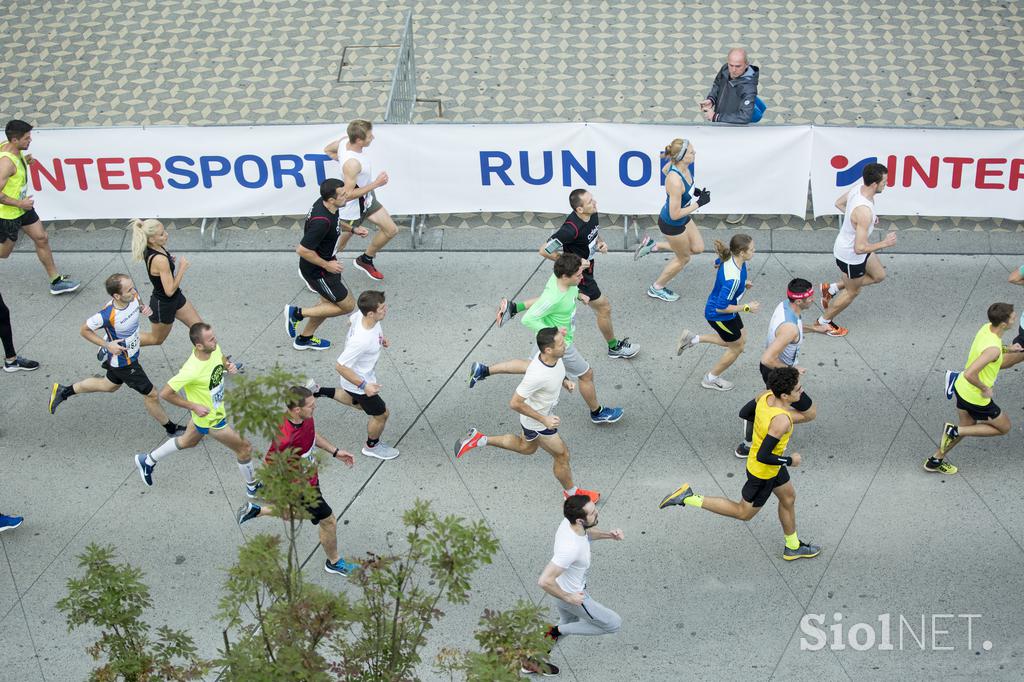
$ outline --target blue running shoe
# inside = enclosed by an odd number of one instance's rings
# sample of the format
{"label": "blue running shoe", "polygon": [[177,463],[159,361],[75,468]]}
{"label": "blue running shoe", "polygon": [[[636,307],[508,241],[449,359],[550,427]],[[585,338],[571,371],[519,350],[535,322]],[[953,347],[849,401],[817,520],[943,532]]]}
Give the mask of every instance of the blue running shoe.
{"label": "blue running shoe", "polygon": [[657,290],[652,284],[647,291],[647,295],[650,297],[662,300],[668,302],[673,302],[679,300],[679,295],[666,287]]}
{"label": "blue running shoe", "polygon": [[613,423],[618,421],[622,417],[624,412],[623,408],[613,408],[603,407],[595,414],[591,413],[591,419],[593,423]]}
{"label": "blue running shoe", "polygon": [[359,564],[351,563],[345,561],[344,558],[340,558],[336,563],[331,563],[329,559],[325,560],[324,568],[325,572],[340,575],[347,576],[358,570],[360,568]]}
{"label": "blue running shoe", "polygon": [[328,350],[331,346],[331,342],[325,339],[321,339],[315,336],[308,337],[308,339],[298,336],[293,340],[293,347],[297,350]]}
{"label": "blue running shoe", "polygon": [[949,371],[945,371],[945,395],[947,399],[952,399],[955,393],[954,384],[961,372]]}
{"label": "blue running shoe", "polygon": [[246,484],[246,494],[248,498],[253,499],[257,499],[259,496],[259,492],[264,486],[263,482],[257,481],[252,485]]}
{"label": "blue running shoe", "polygon": [[301,308],[297,306],[287,305],[284,309],[284,316],[286,324],[286,330],[290,338],[294,339],[297,335],[297,329],[299,321],[298,316]]}
{"label": "blue running shoe", "polygon": [[469,388],[473,388],[480,381],[484,380],[488,375],[487,370],[487,366],[482,363],[474,362],[471,367],[469,384]]}
{"label": "blue running shoe", "polygon": [[153,484],[152,474],[155,467],[146,463],[147,453],[138,453],[135,457],[135,461],[138,470],[145,484],[151,487]]}
{"label": "blue running shoe", "polygon": [[0,514],[0,532],[2,532],[16,528],[23,524],[23,517],[17,516],[11,516]]}
{"label": "blue running shoe", "polygon": [[241,525],[250,520],[257,517],[261,510],[261,506],[250,502],[248,502],[236,511],[236,519],[239,525]]}

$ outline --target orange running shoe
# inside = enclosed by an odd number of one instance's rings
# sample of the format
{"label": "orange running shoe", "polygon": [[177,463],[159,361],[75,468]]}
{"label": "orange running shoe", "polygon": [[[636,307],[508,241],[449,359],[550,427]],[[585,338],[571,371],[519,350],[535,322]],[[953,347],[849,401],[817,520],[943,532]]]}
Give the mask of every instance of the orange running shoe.
{"label": "orange running shoe", "polygon": [[820,284],[821,304],[823,310],[827,310],[830,302],[833,297],[829,290],[830,285],[827,281]]}
{"label": "orange running shoe", "polygon": [[[596,504],[600,498],[600,493],[596,491],[587,490],[579,487],[577,487],[576,495],[584,495],[590,498],[590,500]],[[563,490],[563,494],[566,499],[570,496]]]}
{"label": "orange running shoe", "polygon": [[835,337],[845,337],[848,333],[848,329],[838,325],[831,321],[826,324],[828,328],[827,335]]}

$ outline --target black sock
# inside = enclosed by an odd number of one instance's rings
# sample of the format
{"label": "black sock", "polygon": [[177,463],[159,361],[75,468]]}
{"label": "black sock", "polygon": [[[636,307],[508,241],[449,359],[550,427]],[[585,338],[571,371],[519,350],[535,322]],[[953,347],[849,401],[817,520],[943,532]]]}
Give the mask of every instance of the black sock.
{"label": "black sock", "polygon": [[375,447],[379,442],[379,438],[375,439],[368,438],[366,441],[366,446],[371,449]]}
{"label": "black sock", "polygon": [[300,334],[296,336],[296,341],[299,342],[310,342],[312,337],[310,336],[305,336]]}
{"label": "black sock", "polygon": [[364,252],[364,253],[359,256],[358,259],[362,262],[369,264],[373,264],[373,258],[369,256]]}
{"label": "black sock", "polygon": [[489,376],[490,372],[489,367],[485,365],[481,365],[481,378],[485,378]]}
{"label": "black sock", "polygon": [[320,387],[314,394],[315,397],[326,397],[334,399],[336,391],[336,389],[331,387]]}
{"label": "black sock", "polygon": [[62,398],[67,399],[76,394],[73,385],[68,385],[63,388],[62,393]]}
{"label": "black sock", "polygon": [[514,317],[517,315],[518,311],[516,302],[514,300],[510,300],[508,304],[508,309],[510,313],[510,317]]}
{"label": "black sock", "polygon": [[595,410],[590,411],[591,416],[596,416],[600,413],[603,408],[604,407],[600,406]]}
{"label": "black sock", "polygon": [[930,457],[926,465],[931,468],[935,468],[943,461],[934,457]]}
{"label": "black sock", "polygon": [[170,420],[163,425],[163,426],[167,434],[173,436],[177,430],[178,426],[177,424]]}
{"label": "black sock", "polygon": [[297,308],[296,312],[294,314],[295,320],[300,321],[304,319],[301,308]]}

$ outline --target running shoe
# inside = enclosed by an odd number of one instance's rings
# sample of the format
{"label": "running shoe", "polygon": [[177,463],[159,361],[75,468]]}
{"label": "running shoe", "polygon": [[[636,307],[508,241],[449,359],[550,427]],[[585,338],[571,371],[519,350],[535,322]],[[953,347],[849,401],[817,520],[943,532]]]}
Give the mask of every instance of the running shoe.
{"label": "running shoe", "polygon": [[508,299],[503,297],[500,301],[497,308],[495,317],[496,321],[496,325],[500,328],[515,316],[515,312]]}
{"label": "running shoe", "polygon": [[679,295],[666,287],[658,289],[651,285],[647,291],[647,295],[650,297],[662,300],[668,302],[673,302],[679,299]]}
{"label": "running shoe", "polygon": [[726,380],[719,376],[713,380],[706,374],[701,381],[701,385],[703,388],[717,390],[723,392],[733,390],[735,386],[733,382]]}
{"label": "running shoe", "polygon": [[108,353],[107,349],[101,346],[97,352],[96,355],[97,360],[102,363],[106,360]]}
{"label": "running shoe", "polygon": [[960,438],[957,426],[947,421],[944,425],[940,443],[940,452],[945,453]]}
{"label": "running shoe", "polygon": [[261,506],[250,502],[248,502],[236,511],[236,519],[238,524],[241,525],[248,521],[257,517],[261,510]]}
{"label": "running shoe", "polygon": [[546,677],[554,677],[560,675],[560,669],[555,665],[548,661],[542,661],[534,659],[529,659],[521,664],[520,675],[532,675],[537,674]]}
{"label": "running shoe", "polygon": [[56,279],[51,282],[49,289],[50,295],[57,295],[74,292],[76,290],[80,287],[80,282],[76,280],[71,279],[65,275],[59,275]]}
{"label": "running shoe", "polygon": [[364,273],[373,280],[380,281],[384,279],[384,275],[374,266],[372,259],[365,259],[362,255],[353,260],[355,267]]}
{"label": "running shoe", "polygon": [[469,388],[473,388],[480,381],[486,378],[487,374],[486,375],[487,366],[482,363],[477,362],[473,362],[471,368],[469,384]]}
{"label": "running shoe", "polygon": [[395,448],[380,440],[372,449],[364,445],[361,451],[364,455],[384,460],[390,460],[399,456],[399,451]]}
{"label": "running shoe", "polygon": [[146,463],[147,453],[138,453],[135,457],[135,463],[142,479],[146,485],[151,487],[153,484],[153,473],[155,466],[151,466]]}
{"label": "running shoe", "polygon": [[652,252],[655,246],[656,241],[649,236],[645,235],[635,250],[633,255],[634,261],[636,261]]}
{"label": "running shoe", "polygon": [[456,442],[454,448],[454,453],[456,458],[460,458],[469,451],[475,448],[486,446],[486,436],[474,428],[471,428],[468,432],[465,437]]}
{"label": "running shoe", "polygon": [[293,347],[297,350],[328,350],[331,346],[331,341],[314,336],[313,336],[306,340],[297,336],[293,342]]}
{"label": "running shoe", "polygon": [[286,332],[290,338],[295,339],[297,335],[297,330],[299,322],[300,321],[297,316],[302,309],[298,306],[287,305],[284,309],[284,317],[286,324]]}
{"label": "running shoe", "polygon": [[315,394],[320,390],[320,386],[314,379],[310,378],[304,385],[306,389],[310,391]]}
{"label": "running shoe", "polygon": [[49,404],[49,414],[55,414],[56,408],[66,399],[65,390],[67,387],[58,383],[54,383],[51,390],[51,394]]}
{"label": "running shoe", "polygon": [[11,516],[0,514],[0,532],[14,529],[19,527],[23,522],[23,517],[17,516]]}
{"label": "running shoe", "polygon": [[595,414],[591,414],[591,421],[596,424],[609,423],[614,423],[621,419],[624,412],[623,408],[615,407],[616,408],[603,407]]}
{"label": "running shoe", "polygon": [[830,282],[824,282],[820,284],[821,305],[823,310],[827,310],[830,302],[834,296],[830,292]]}
{"label": "running shoe", "polygon": [[608,357],[617,358],[628,359],[633,357],[639,353],[639,346],[631,344],[628,337],[624,337],[617,342],[615,346],[608,348]]}
{"label": "running shoe", "polygon": [[325,572],[338,575],[349,576],[360,568],[359,564],[346,562],[341,556],[337,562],[331,563],[329,559],[325,560],[324,568]]}
{"label": "running shoe", "polygon": [[849,330],[836,324],[832,321],[823,324],[827,329],[826,334],[833,337],[845,337],[848,333]]}
{"label": "running shoe", "polygon": [[804,558],[812,558],[817,556],[821,552],[821,547],[813,545],[800,541],[798,549],[784,548],[783,559],[789,561]]}
{"label": "running shoe", "polygon": [[693,341],[693,337],[694,335],[692,331],[688,329],[684,329],[681,334],[676,349],[676,355],[679,356],[686,350],[696,345]]}
{"label": "running shoe", "polygon": [[684,483],[672,493],[663,498],[659,505],[659,509],[674,505],[683,506],[685,499],[695,494],[688,483]]}
{"label": "running shoe", "polygon": [[26,359],[20,356],[16,356],[15,360],[11,361],[4,360],[3,370],[10,373],[20,371],[32,371],[38,369],[40,365],[37,361]]}
{"label": "running shoe", "polygon": [[734,453],[737,458],[745,459],[748,458],[750,451],[750,446],[745,442],[741,442],[736,448]]}
{"label": "running shoe", "polygon": [[[596,504],[600,499],[600,493],[596,491],[589,490],[578,487],[577,488],[575,495],[582,495],[587,496],[590,500]],[[568,499],[569,495],[566,491],[563,490],[563,498]]]}
{"label": "running shoe", "polygon": [[264,484],[259,481],[255,481],[252,485],[246,484],[246,494],[248,498],[253,499],[257,499],[259,496],[259,491],[264,488]]}
{"label": "running shoe", "polygon": [[955,395],[954,384],[961,372],[950,371],[945,371],[945,395],[947,399],[952,399]]}
{"label": "running shoe", "polygon": [[938,463],[933,464],[930,458],[929,458],[924,461],[923,467],[926,472],[933,473],[938,473],[950,475],[958,473],[958,468],[944,460],[939,460]]}

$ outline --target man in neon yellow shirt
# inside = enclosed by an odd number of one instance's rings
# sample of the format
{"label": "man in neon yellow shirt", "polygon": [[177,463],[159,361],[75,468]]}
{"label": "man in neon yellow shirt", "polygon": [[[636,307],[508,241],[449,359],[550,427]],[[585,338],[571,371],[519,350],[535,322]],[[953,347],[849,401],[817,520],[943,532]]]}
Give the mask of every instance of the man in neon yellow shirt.
{"label": "man in neon yellow shirt", "polygon": [[44,267],[50,280],[50,293],[56,295],[75,291],[80,286],[79,282],[59,273],[55,265],[46,232],[38,215],[34,209],[34,198],[28,194],[29,182],[28,168],[33,162],[32,155],[26,152],[31,142],[31,125],[21,120],[11,120],[6,124],[5,131],[7,142],[0,145],[0,258],[7,258],[13,250],[20,230],[24,230],[34,242],[37,256]]}
{"label": "man in neon yellow shirt", "polygon": [[[194,346],[193,353],[178,372],[160,391],[160,397],[168,403],[190,410],[191,420],[183,436],[170,439],[150,453],[138,453],[134,460],[146,486],[153,486],[153,472],[157,462],[177,451],[195,447],[207,434],[235,452],[248,497],[255,498],[262,485],[255,480],[250,443],[228,426],[224,407],[225,373],[237,374],[237,366],[223,355],[210,325],[200,322],[190,326],[189,337]],[[179,391],[184,391],[184,398],[179,395]]]}
{"label": "man in neon yellow shirt", "polygon": [[1000,369],[1012,366],[1024,360],[1021,344],[1016,343],[1009,348],[1004,348],[1001,337],[1016,325],[1017,315],[1010,303],[993,303],[987,311],[989,323],[982,326],[973,340],[965,368],[952,383],[952,391],[956,398],[960,425],[945,422],[939,448],[924,464],[924,470],[934,473],[954,474],[958,471],[957,467],[945,461],[945,454],[967,436],[988,437],[1008,434],[1011,427],[1010,419],[993,400],[993,387]]}

